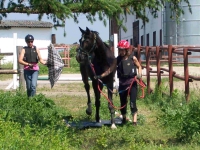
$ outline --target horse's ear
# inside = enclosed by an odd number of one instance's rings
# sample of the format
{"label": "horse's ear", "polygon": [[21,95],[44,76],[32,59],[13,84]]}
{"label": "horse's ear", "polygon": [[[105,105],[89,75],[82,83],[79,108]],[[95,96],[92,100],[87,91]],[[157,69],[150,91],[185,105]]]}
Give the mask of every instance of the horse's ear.
{"label": "horse's ear", "polygon": [[90,30],[87,26],[86,28],[86,32],[89,33],[90,33]]}
{"label": "horse's ear", "polygon": [[82,28],[80,28],[79,26],[79,28],[83,35],[85,32]]}

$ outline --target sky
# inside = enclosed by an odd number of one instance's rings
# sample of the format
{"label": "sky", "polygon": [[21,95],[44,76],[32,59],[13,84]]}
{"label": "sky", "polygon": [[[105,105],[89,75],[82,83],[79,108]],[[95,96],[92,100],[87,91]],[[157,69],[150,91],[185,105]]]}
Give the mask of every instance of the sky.
{"label": "sky", "polygon": [[[80,40],[81,34],[79,27],[80,27],[85,30],[86,28],[87,27],[92,30],[99,32],[99,35],[103,41],[105,41],[109,40],[109,22],[107,19],[107,24],[105,27],[102,21],[99,21],[97,17],[96,16],[96,20],[93,24],[87,20],[84,14],[81,14],[78,19],[79,21],[79,23],[78,24],[73,21],[73,19],[66,19],[65,32],[66,30],[66,37],[64,37],[64,28],[62,27],[57,27],[57,29],[56,31],[53,27],[52,30],[52,34],[55,34],[56,36],[56,43],[59,44],[63,43],[66,44],[72,44],[76,42],[78,43],[79,38]],[[3,20],[38,20],[38,15],[29,15],[29,16],[25,14],[10,13],[12,14],[7,14],[7,18],[3,18]],[[48,20],[46,16],[44,16],[42,20],[43,21],[53,22],[51,21],[53,20]]]}

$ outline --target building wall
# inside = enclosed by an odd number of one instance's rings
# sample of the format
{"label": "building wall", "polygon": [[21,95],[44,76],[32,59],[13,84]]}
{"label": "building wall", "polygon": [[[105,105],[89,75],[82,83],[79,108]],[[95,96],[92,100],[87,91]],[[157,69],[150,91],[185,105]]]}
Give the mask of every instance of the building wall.
{"label": "building wall", "polygon": [[162,27],[162,20],[163,14],[162,16],[162,11],[161,11],[157,13],[158,17],[156,18],[154,18],[151,14],[149,9],[146,9],[146,12],[145,12],[149,19],[149,23],[148,21],[145,25],[145,27],[141,19],[135,19],[137,18],[133,15],[127,15],[127,17],[126,17],[123,15],[120,16],[121,19],[124,18],[124,25],[127,29],[126,33],[123,29],[120,29],[120,39],[124,39],[129,41],[131,44],[131,39],[134,39],[133,34],[133,22],[139,20],[139,44],[142,44],[141,36],[143,36],[143,45],[146,46],[147,44],[147,39],[146,37],[148,33],[149,35],[149,46],[153,46],[153,32],[156,32],[156,45],[160,45],[160,31]]}
{"label": "building wall", "polygon": [[[169,17],[172,13],[170,9],[168,4],[166,2],[165,8],[161,9],[157,13],[157,18],[154,18],[151,14],[150,10],[146,8],[146,15],[149,19],[149,21],[144,27],[142,20],[139,19],[139,44],[145,46],[151,46],[168,45],[172,44],[173,45],[190,45],[195,46],[193,45],[199,46],[200,36],[199,23],[200,25],[200,0],[189,0],[191,7],[192,11],[192,15],[189,11],[186,3],[181,3],[180,6],[184,10],[184,14],[180,16],[178,25],[176,21],[177,20],[173,20]],[[131,44],[131,39],[134,39],[133,34],[133,22],[137,21],[136,16],[134,15],[127,15],[127,17],[121,14],[120,19],[125,18],[124,20],[124,24],[127,29],[127,32],[124,32],[122,28],[119,31],[119,39],[123,39],[128,40]],[[200,62],[200,59],[196,58],[189,58],[189,62]],[[200,52],[192,52],[192,55],[200,56]],[[155,31],[156,38],[156,42],[153,42],[153,34]],[[147,38],[147,34],[149,34],[149,43],[148,45]],[[143,34],[143,45],[142,42],[141,37]],[[182,62],[182,59],[178,60]]]}
{"label": "building wall", "polygon": [[[148,45],[148,46],[167,45],[171,44],[174,45],[200,45],[199,43],[200,37],[200,30],[198,30],[200,22],[200,0],[189,0],[191,7],[192,11],[192,15],[189,11],[186,3],[181,3],[180,6],[184,10],[184,14],[179,18],[179,24],[177,24],[176,20],[173,20],[169,17],[172,13],[170,9],[168,4],[166,2],[165,8],[160,8],[160,11],[157,12],[157,18],[154,18],[151,14],[151,10],[147,9],[145,11],[146,15],[149,19],[149,22],[147,22],[144,27],[144,25],[141,19],[139,19],[139,44],[142,44],[141,36],[143,35],[143,44],[144,46]],[[125,15],[120,15],[120,19],[124,18],[124,24],[127,29],[127,32],[124,32],[122,28],[120,28],[119,33],[119,39],[124,39],[129,40],[130,43],[132,38],[133,39],[134,39],[133,34],[133,22],[137,21],[136,17],[135,15],[131,15],[123,16]],[[153,32],[156,32],[156,42],[153,43]],[[149,34],[149,45],[147,43],[147,34]]]}
{"label": "building wall", "polygon": [[166,5],[166,8],[164,14],[165,14],[165,18],[164,22],[166,29],[165,39],[166,43],[176,45],[199,45],[200,35],[199,25],[200,21],[200,10],[199,12],[200,6],[200,1],[198,0],[189,0],[191,7],[192,11],[192,15],[189,11],[188,8],[189,8],[186,3],[181,3],[180,5],[184,11],[185,12],[184,14],[180,16],[178,25],[175,20],[171,20],[169,17],[171,13],[168,5]]}
{"label": "building wall", "polygon": [[[47,48],[48,46],[51,42],[52,29],[50,28],[19,28],[13,27],[13,28],[5,30],[4,29],[0,29],[0,47],[1,53],[5,53],[14,52],[12,51],[16,49],[13,46],[14,41],[13,38],[13,34],[16,33],[17,33],[17,46],[26,46],[25,39],[24,39],[27,34],[30,34],[34,36],[34,45],[38,48]],[[2,63],[6,63],[10,61],[12,62],[13,61],[13,57],[11,56],[6,56],[2,61]],[[48,58],[47,57],[47,53],[48,53],[47,49],[45,50],[41,50],[41,54],[44,59]]]}

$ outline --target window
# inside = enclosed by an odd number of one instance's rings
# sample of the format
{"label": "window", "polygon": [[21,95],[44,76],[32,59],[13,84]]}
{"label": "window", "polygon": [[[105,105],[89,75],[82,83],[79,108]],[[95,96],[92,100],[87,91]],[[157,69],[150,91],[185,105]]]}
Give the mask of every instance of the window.
{"label": "window", "polygon": [[149,46],[149,34],[146,35],[146,41],[147,39],[146,43],[148,44],[145,45]]}
{"label": "window", "polygon": [[131,37],[130,41],[130,44],[133,45],[133,39]]}
{"label": "window", "polygon": [[156,31],[154,31],[153,34],[153,46],[156,46]]}
{"label": "window", "polygon": [[137,12],[135,16],[136,16],[136,19],[138,19],[138,17]]}
{"label": "window", "polygon": [[139,20],[134,22],[133,23],[133,46],[136,47],[137,47],[138,43],[139,45],[139,39],[140,41],[139,37],[140,39],[139,34]]}
{"label": "window", "polygon": [[160,46],[162,46],[162,29],[160,29]]}
{"label": "window", "polygon": [[144,36],[142,34],[141,39],[141,46],[144,46],[144,39],[143,41]]}

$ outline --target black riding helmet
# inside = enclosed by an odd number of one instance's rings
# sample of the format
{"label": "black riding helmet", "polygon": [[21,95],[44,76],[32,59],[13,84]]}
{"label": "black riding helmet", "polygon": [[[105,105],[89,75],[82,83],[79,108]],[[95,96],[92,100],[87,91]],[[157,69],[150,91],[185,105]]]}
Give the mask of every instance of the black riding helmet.
{"label": "black riding helmet", "polygon": [[34,41],[34,37],[32,35],[28,34],[27,36],[26,34],[25,41],[25,42],[30,41]]}

